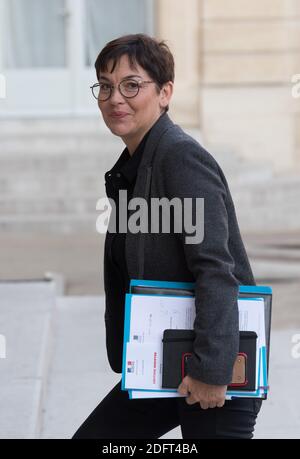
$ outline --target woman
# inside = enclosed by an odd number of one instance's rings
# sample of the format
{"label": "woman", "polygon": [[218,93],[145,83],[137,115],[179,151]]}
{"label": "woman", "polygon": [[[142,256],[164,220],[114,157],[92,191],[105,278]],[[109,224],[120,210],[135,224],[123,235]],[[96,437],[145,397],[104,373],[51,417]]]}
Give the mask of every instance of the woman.
{"label": "woman", "polygon": [[[129,399],[127,391],[121,391],[121,381],[111,390],[77,431],[73,438],[158,438],[180,424],[183,438],[252,438],[256,418],[262,401],[241,399],[225,401],[226,386],[231,382],[233,366],[238,350],[239,339],[237,297],[239,284],[255,284],[240,234],[231,197],[224,175],[213,157],[171,120],[167,114],[173,91],[174,79],[174,59],[166,44],[143,34],[121,37],[108,43],[100,53],[95,64],[98,81],[92,88],[105,122],[113,134],[122,138],[126,147],[112,169],[105,174],[107,196],[115,200],[118,209],[119,190],[127,191],[127,198],[142,197],[149,203],[151,198],[191,198],[204,198],[204,239],[197,243],[187,243],[185,228],[180,232],[122,232],[117,221],[117,232],[107,232],[104,259],[104,279],[106,299],[105,323],[108,357],[112,370],[121,374],[125,294],[128,290],[130,278],[139,278],[172,281],[188,281],[196,283],[195,296],[196,310],[194,352],[187,364],[187,374],[177,390],[186,397],[151,399]],[[197,218],[193,208],[193,222]],[[173,213],[172,228],[175,223]]]}

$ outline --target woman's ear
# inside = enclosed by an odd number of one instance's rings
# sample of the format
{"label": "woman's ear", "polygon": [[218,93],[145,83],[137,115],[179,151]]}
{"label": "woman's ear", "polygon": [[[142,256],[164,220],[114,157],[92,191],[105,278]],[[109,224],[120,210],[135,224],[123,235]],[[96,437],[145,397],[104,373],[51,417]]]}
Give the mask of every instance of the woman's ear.
{"label": "woman's ear", "polygon": [[172,96],[173,92],[174,83],[172,81],[168,81],[170,82],[165,83],[162,88],[160,92],[160,106],[161,108],[165,108],[168,106]]}

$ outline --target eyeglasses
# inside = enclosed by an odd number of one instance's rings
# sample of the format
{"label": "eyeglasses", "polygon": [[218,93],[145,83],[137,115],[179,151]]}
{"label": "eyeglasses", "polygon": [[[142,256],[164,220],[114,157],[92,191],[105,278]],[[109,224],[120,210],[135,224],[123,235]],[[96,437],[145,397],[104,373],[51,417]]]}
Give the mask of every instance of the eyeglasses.
{"label": "eyeglasses", "polygon": [[[123,81],[118,84],[118,89],[122,96],[126,98],[131,98],[136,97],[140,89],[144,83],[156,83],[153,81],[139,81],[128,79]],[[101,101],[105,101],[109,99],[115,86],[107,83],[96,83],[90,87],[93,95],[97,100]]]}

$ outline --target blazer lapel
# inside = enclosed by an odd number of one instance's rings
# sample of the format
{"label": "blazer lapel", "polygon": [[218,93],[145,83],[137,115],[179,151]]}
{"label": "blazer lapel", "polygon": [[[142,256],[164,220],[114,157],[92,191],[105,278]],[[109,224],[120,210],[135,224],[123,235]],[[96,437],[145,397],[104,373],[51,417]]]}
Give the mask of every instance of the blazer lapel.
{"label": "blazer lapel", "polygon": [[[138,170],[136,182],[133,192],[132,198],[138,197],[143,198],[148,201],[150,191],[152,168],[152,163],[161,138],[164,133],[175,125],[165,112],[157,121],[152,128],[146,143],[142,158]],[[144,273],[144,250],[145,234],[140,232],[136,234],[128,232],[127,231],[125,245],[125,253],[129,277],[137,279],[143,279]],[[128,213],[128,219],[136,211],[131,209]]]}

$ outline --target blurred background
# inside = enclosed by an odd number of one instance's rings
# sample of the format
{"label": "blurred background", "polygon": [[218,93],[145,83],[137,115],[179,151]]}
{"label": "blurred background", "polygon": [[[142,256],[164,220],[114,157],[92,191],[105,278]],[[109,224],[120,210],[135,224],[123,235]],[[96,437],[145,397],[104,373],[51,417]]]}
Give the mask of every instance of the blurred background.
{"label": "blurred background", "polygon": [[[96,405],[120,378],[109,370],[105,348],[103,280],[103,245],[105,236],[96,232],[96,200],[105,196],[104,173],[113,166],[124,147],[121,140],[110,133],[104,124],[90,90],[96,78],[93,66],[99,51],[110,40],[124,34],[142,32],[166,40],[175,58],[175,90],[169,113],[171,118],[199,141],[217,160],[224,171],[233,196],[242,234],[258,284],[272,286],[274,292],[271,361],[271,393],[258,421],[257,438],[300,438],[300,402],[296,385],[300,378],[300,354],[297,344],[300,339],[300,86],[300,1],[294,0],[187,0],[50,0],[0,0],[0,308],[0,341],[1,403],[0,438],[68,438]],[[179,428],[165,438],[180,438]]]}

